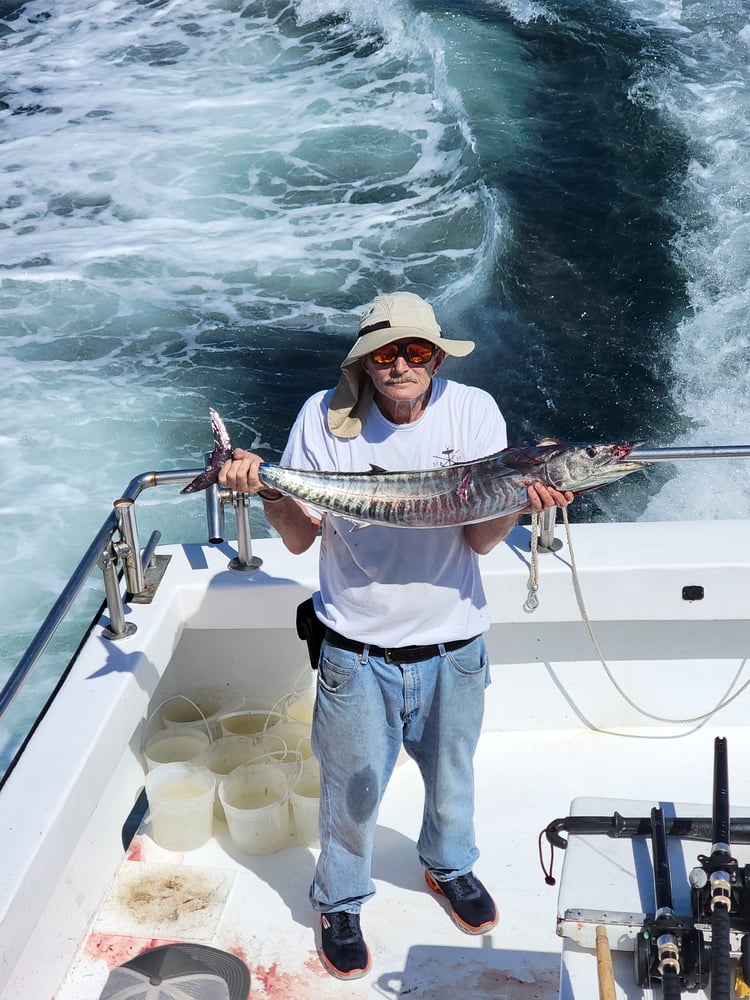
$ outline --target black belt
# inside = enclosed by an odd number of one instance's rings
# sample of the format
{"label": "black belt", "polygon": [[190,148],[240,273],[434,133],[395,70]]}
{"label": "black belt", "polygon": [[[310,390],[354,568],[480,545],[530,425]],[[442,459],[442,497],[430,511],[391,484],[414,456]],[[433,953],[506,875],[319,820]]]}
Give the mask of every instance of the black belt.
{"label": "black belt", "polygon": [[[397,648],[385,648],[367,643],[370,655],[384,659],[389,663],[412,663],[433,658],[442,654],[438,644],[428,645],[414,645]],[[361,656],[366,644],[352,640],[336,632],[330,628],[326,628],[325,638],[328,643],[338,648],[356,653]],[[459,649],[473,642],[477,636],[466,639],[447,642],[442,644],[443,648],[446,652]]]}

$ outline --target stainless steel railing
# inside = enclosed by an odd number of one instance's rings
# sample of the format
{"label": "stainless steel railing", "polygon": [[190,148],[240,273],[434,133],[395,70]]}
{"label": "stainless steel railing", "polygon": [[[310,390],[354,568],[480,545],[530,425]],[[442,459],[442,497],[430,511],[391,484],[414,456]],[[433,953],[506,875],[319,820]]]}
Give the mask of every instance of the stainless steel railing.
{"label": "stainless steel railing", "polygon": [[[5,716],[27,677],[38,662],[94,570],[99,567],[103,574],[106,603],[110,624],[103,634],[113,641],[133,634],[135,626],[126,622],[120,587],[118,566],[122,567],[127,593],[135,597],[144,589],[144,571],[151,561],[160,537],[159,532],[153,532],[142,555],[133,504],[144,490],[157,486],[186,484],[200,474],[201,469],[184,470],[146,472],[132,479],[97,533],[21,658],[0,691],[0,723]],[[209,515],[209,540],[215,543],[223,541],[223,505],[229,503],[235,507],[237,519],[238,556],[229,563],[231,569],[244,570],[257,569],[262,561],[253,555],[247,498],[215,485],[206,490],[207,511]]]}
{"label": "stainless steel railing", "polygon": [[[20,660],[0,692],[0,723],[29,674],[40,658],[96,566],[102,569],[110,627],[105,633],[113,641],[132,634],[134,627],[125,622],[117,567],[122,566],[128,593],[136,596],[143,588],[143,570],[149,563],[159,539],[158,531],[154,533],[141,556],[133,503],[144,490],[158,486],[187,484],[200,473],[201,469],[146,472],[132,479],[120,498],[114,502],[114,510],[104,522]],[[259,567],[262,561],[253,555],[248,512],[248,497],[214,485],[205,492],[209,541],[216,543],[222,541],[224,533],[223,505],[230,504],[236,509],[238,554],[229,564],[232,569],[249,570]],[[700,459],[750,459],[750,445],[682,448],[635,449],[629,457],[644,462],[671,462]],[[554,508],[543,513],[539,541],[540,551],[555,551],[558,545],[554,535],[556,512]]]}
{"label": "stainless steel railing", "polygon": [[637,448],[630,453],[629,459],[647,462],[674,462],[688,460],[713,459],[745,459],[750,458],[750,445],[740,445],[736,446],[715,446],[673,447],[653,449]]}
{"label": "stainless steel railing", "polygon": [[[717,446],[673,447],[653,449],[636,447],[627,458],[631,460],[642,461],[646,463],[671,462],[706,459],[750,459],[750,445],[740,445],[738,446]],[[555,536],[555,526],[557,518],[557,508],[550,508],[541,512],[538,545],[538,551],[543,552],[555,552],[563,545]],[[551,443],[553,439],[547,439],[547,443]]]}

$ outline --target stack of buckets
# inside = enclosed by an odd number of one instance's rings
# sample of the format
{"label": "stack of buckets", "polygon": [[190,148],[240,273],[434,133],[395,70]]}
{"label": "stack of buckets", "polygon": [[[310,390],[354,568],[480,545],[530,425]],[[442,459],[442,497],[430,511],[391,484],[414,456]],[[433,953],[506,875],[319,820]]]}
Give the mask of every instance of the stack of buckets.
{"label": "stack of buckets", "polygon": [[201,689],[169,698],[156,709],[158,729],[144,742],[144,758],[148,769],[145,781],[153,837],[160,846],[178,852],[200,847],[211,838],[216,820],[225,820],[233,846],[243,854],[270,854],[292,844],[311,845],[317,844],[320,785],[318,765],[310,749],[313,692],[292,693],[270,708],[248,707],[243,696],[210,689]]}

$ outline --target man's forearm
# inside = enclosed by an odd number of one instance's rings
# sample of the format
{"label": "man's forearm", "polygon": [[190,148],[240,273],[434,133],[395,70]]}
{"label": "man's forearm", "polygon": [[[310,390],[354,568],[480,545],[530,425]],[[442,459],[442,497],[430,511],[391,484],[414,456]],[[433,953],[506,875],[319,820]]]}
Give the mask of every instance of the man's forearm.
{"label": "man's forearm", "polygon": [[503,540],[518,523],[519,513],[514,513],[486,521],[465,525],[464,530],[466,539],[473,550],[480,555],[488,554],[497,544]]}
{"label": "man's forearm", "polygon": [[265,501],[263,505],[266,518],[270,525],[278,531],[286,547],[295,554],[300,554],[309,549],[317,535],[320,522],[309,515],[305,509],[291,497],[285,496],[279,501]]}

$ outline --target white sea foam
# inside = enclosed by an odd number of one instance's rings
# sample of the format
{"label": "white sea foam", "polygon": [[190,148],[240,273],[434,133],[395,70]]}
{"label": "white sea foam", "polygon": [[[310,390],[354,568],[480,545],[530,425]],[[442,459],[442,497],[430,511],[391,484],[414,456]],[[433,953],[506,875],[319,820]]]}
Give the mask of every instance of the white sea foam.
{"label": "white sea foam", "polygon": [[[671,121],[677,123],[689,139],[692,155],[681,196],[671,208],[682,225],[674,244],[674,255],[686,278],[691,314],[678,324],[672,355],[675,403],[689,428],[674,441],[675,445],[745,445],[750,443],[747,421],[750,404],[750,287],[747,277],[747,260],[750,249],[750,74],[747,45],[749,8],[729,1],[687,5],[637,0],[625,4],[633,17],[653,18],[673,30],[672,63],[647,82],[652,100]],[[724,462],[692,461],[675,466],[675,475],[650,502],[644,516],[648,519],[750,517],[750,461]]]}
{"label": "white sea foam", "polygon": [[[250,410],[236,406],[244,441],[258,441],[253,406],[263,407],[250,371],[235,372],[229,344],[248,347],[265,330],[282,339],[313,329],[333,338],[351,331],[351,310],[384,287],[428,287],[441,310],[480,301],[503,235],[501,196],[485,189],[472,123],[493,122],[496,162],[510,162],[522,149],[522,93],[534,73],[513,41],[482,20],[442,11],[415,16],[405,0],[307,0],[241,5],[226,0],[152,5],[96,0],[52,5],[29,2],[0,41],[6,110],[0,110],[0,265],[0,440],[3,573],[0,577],[0,630],[6,671],[128,479],[146,469],[194,466],[209,442],[207,407],[222,400],[253,399]],[[686,5],[666,0],[620,0],[634,24],[656,25],[672,46],[672,64],[649,66],[631,92],[683,128],[694,157],[681,198],[668,208],[684,224],[672,250],[687,276],[692,312],[674,332],[675,401],[691,426],[676,444],[744,443],[749,399],[747,254],[750,228],[747,13],[734,2]],[[651,502],[647,517],[748,516],[748,463],[733,469],[686,463]],[[169,536],[203,537],[199,505],[172,494],[144,497],[144,537],[153,525]],[[553,5],[523,0],[486,0],[519,21],[557,23]],[[502,113],[513,89],[514,115]]]}
{"label": "white sea foam", "polygon": [[488,7],[506,11],[517,21],[521,23],[527,23],[538,19],[542,19],[552,23],[559,21],[559,16],[552,5],[536,2],[532,0],[484,0]]}
{"label": "white sea foam", "polygon": [[[254,331],[351,330],[351,311],[381,288],[407,284],[440,288],[443,298],[480,295],[499,230],[497,204],[482,183],[460,97],[447,83],[440,42],[425,17],[405,26],[408,9],[398,0],[377,4],[265,3],[245,7],[216,0],[200,4],[135,5],[107,0],[82,0],[74,5],[27,3],[0,41],[7,110],[0,111],[0,165],[5,180],[0,212],[0,325],[3,570],[0,582],[0,623],[6,672],[129,478],[146,469],[196,466],[210,438],[206,407],[234,394],[254,399],[253,383],[239,384],[221,345],[252,342]],[[203,537],[199,505],[175,497],[143,503],[166,536]],[[244,441],[257,437],[248,424]]]}

